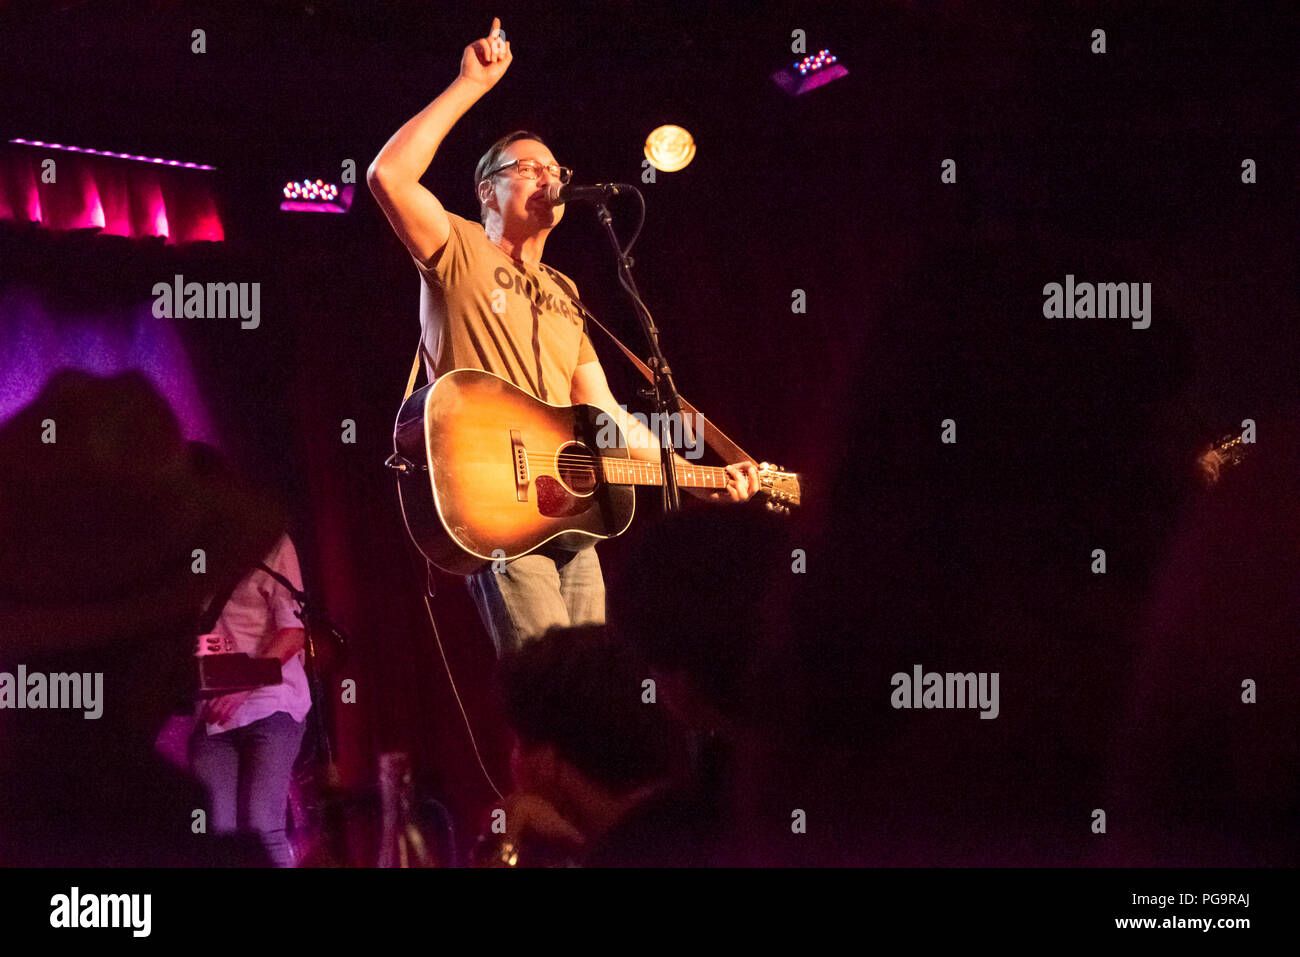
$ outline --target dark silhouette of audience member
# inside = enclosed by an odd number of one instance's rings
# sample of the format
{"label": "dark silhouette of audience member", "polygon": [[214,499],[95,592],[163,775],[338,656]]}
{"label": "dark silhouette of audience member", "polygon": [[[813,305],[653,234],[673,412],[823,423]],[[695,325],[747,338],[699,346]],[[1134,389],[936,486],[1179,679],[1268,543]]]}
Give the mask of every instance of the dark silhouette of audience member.
{"label": "dark silhouette of audience member", "polygon": [[614,581],[610,599],[611,629],[646,657],[660,686],[663,701],[691,732],[694,800],[716,830],[714,864],[758,866],[850,863],[853,847],[843,839],[842,828],[852,814],[851,805],[828,799],[836,791],[827,784],[843,774],[842,754],[820,742],[810,748],[810,724],[817,719],[817,706],[809,700],[805,664],[793,652],[790,604],[810,574],[818,572],[817,538],[804,524],[757,509],[695,507],[649,522],[635,532],[629,547],[636,560]]}
{"label": "dark silhouette of audience member", "polygon": [[1138,652],[1114,734],[1107,793],[1097,805],[1107,812],[1107,831],[1094,860],[1108,866],[1267,867],[1295,866],[1300,860],[1300,660],[1296,639],[1300,612],[1300,506],[1296,493],[1300,470],[1300,409],[1286,410],[1259,410],[1260,436],[1241,463],[1226,467],[1185,513],[1151,593],[1135,623]]}
{"label": "dark silhouette of audience member", "polygon": [[612,640],[601,626],[555,629],[500,661],[498,678],[508,720],[518,740],[514,761],[518,790],[505,801],[505,834],[493,837],[479,857],[482,863],[500,863],[503,854],[517,853],[521,866],[566,860],[594,867],[703,865],[709,862],[713,833],[690,802],[690,792],[676,788],[683,761],[683,737],[650,684],[648,668],[628,645]]}
{"label": "dark silhouette of audience member", "polygon": [[7,673],[103,675],[98,717],[88,718],[84,709],[0,709],[0,863],[13,866],[210,866],[268,863],[255,837],[219,837],[194,813],[206,805],[201,787],[154,756],[154,738],[169,713],[194,690],[195,625],[204,602],[222,591],[272,546],[282,524],[272,504],[230,479],[205,477],[195,468],[174,415],[141,374],[133,373],[104,380],[74,371],[55,374],[39,397],[0,428],[0,475],[5,476],[0,515],[0,670]]}

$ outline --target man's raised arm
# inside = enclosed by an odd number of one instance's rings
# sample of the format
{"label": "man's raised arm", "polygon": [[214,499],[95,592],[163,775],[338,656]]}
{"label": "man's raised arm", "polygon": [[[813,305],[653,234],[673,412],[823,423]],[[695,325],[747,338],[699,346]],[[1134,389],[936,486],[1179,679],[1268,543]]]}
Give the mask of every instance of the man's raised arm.
{"label": "man's raised arm", "polygon": [[498,82],[512,61],[509,44],[496,36],[500,21],[495,17],[489,35],[467,46],[463,52],[459,75],[445,91],[395,133],[371,163],[367,176],[368,185],[401,240],[420,262],[427,262],[446,245],[451,225],[443,206],[435,196],[419,183],[449,130],[471,106]]}

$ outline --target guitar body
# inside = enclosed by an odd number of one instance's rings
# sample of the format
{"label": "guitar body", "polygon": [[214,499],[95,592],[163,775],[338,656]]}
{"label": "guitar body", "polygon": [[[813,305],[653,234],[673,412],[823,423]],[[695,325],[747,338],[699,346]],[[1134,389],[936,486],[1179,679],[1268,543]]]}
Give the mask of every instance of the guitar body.
{"label": "guitar body", "polygon": [[[494,374],[477,370],[454,370],[412,394],[399,411],[394,437],[396,452],[414,465],[399,473],[399,494],[407,529],[418,548],[435,566],[454,574],[468,574],[497,559],[510,561],[547,544],[575,550],[622,533],[630,525],[635,509],[635,488],[607,483],[601,478],[600,457],[628,458],[626,442],[615,424],[603,424],[604,412],[590,405],[559,407],[546,404]],[[603,426],[607,440],[597,445]],[[607,441],[612,428],[618,440]]]}

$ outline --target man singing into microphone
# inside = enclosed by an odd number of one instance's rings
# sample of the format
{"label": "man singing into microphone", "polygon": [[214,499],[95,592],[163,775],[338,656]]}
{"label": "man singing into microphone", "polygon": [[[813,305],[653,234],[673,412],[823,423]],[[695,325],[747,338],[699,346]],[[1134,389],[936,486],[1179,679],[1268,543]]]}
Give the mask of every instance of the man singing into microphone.
{"label": "man singing into microphone", "polygon": [[[374,159],[368,171],[369,187],[413,258],[423,280],[421,294],[422,348],[429,380],[456,368],[489,370],[551,405],[591,404],[616,417],[634,457],[659,462],[660,452],[656,437],[623,410],[610,392],[605,375],[571,297],[577,291],[569,279],[541,262],[545,242],[565,212],[548,194],[553,186],[568,182],[572,171],[558,165],[540,137],[522,130],[500,138],[479,160],[473,177],[482,226],[450,212],[419,181],[456,121],[502,78],[513,58],[496,18],[488,36],[465,47],[458,76],[442,94],[398,130]],[[594,547],[574,552],[545,546],[494,571],[491,564],[468,578],[473,597],[499,655],[552,628],[605,622],[604,582]],[[687,490],[698,497],[745,501],[758,489],[757,467],[747,462],[729,466],[726,491]]]}

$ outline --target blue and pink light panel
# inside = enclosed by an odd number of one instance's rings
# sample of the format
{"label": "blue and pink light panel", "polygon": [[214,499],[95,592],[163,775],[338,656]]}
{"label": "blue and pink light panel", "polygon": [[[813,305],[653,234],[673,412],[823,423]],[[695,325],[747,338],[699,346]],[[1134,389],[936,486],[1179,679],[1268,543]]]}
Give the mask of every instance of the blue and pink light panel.
{"label": "blue and pink light panel", "polygon": [[791,96],[801,95],[835,80],[847,75],[848,71],[828,49],[824,49],[815,54],[807,56],[780,70],[772,75],[772,79]]}

